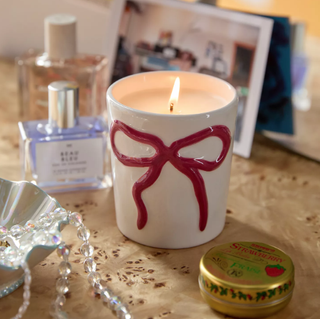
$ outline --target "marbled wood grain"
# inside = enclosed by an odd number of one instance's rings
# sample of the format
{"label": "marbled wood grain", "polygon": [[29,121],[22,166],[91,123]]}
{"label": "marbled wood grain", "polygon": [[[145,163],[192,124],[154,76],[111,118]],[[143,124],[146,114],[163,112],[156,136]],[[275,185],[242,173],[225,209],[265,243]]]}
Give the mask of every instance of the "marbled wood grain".
{"label": "marbled wood grain", "polygon": [[[200,295],[197,281],[200,257],[213,245],[238,240],[255,240],[277,246],[287,252],[293,259],[296,269],[296,286],[292,301],[287,308],[270,318],[275,319],[318,319],[320,308],[319,296],[320,274],[319,266],[320,260],[320,164],[290,153],[274,143],[257,134],[254,141],[252,156],[249,160],[234,156],[233,160],[227,216],[225,228],[221,235],[211,242],[195,248],[180,250],[163,250],[146,247],[135,243],[125,238],[118,230],[116,225],[112,190],[91,191],[56,195],[57,199],[64,207],[81,212],[92,234],[91,241],[95,249],[94,256],[103,279],[128,303],[136,319],[184,319],[193,318],[197,319],[230,318],[212,311],[203,301]],[[0,177],[19,180],[17,121],[18,117],[14,80],[13,65],[5,61],[0,61],[0,115]],[[73,268],[71,279],[71,288],[65,309],[70,314],[70,318],[115,318],[99,299],[93,296],[88,286],[82,264],[83,260],[78,250],[81,243],[76,237],[76,230],[68,225],[62,233],[66,242],[72,245],[71,263]],[[31,287],[31,304],[24,318],[29,319],[40,318],[49,319],[48,309],[55,293],[55,281],[57,277],[58,257],[54,253],[32,270],[33,280]],[[17,291],[0,300],[0,319],[11,318],[16,312],[22,300],[23,289],[19,287]]]}

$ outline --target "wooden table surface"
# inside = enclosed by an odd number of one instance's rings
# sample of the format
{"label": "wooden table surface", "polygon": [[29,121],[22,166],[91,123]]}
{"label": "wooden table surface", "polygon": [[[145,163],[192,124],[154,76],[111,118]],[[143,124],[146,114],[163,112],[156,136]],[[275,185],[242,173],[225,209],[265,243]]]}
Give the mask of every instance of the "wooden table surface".
{"label": "wooden table surface", "polygon": [[[282,249],[292,257],[296,268],[296,285],[292,301],[288,307],[269,319],[318,319],[320,308],[319,294],[320,280],[320,179],[320,164],[291,153],[260,135],[255,135],[252,154],[249,160],[234,156],[233,158],[227,216],[225,228],[219,237],[206,244],[195,248],[180,250],[163,250],[146,247],[135,243],[125,238],[118,230],[116,225],[112,189],[95,191],[59,194],[55,196],[64,207],[83,213],[86,225],[92,230],[92,243],[95,247],[94,255],[103,278],[109,282],[110,287],[128,303],[136,319],[163,318],[173,319],[192,318],[200,319],[231,318],[212,311],[201,298],[197,281],[200,257],[214,245],[231,241],[259,241],[274,245]],[[19,118],[17,102],[17,90],[13,62],[0,60],[0,177],[12,180],[19,180],[20,175],[17,122]],[[72,227],[68,225],[63,232],[66,242],[71,244],[73,249],[71,260],[73,271],[71,278],[71,292],[68,297],[65,309],[70,314],[70,318],[115,318],[99,299],[93,296],[88,286],[82,264],[83,259],[78,251],[80,244]],[[31,304],[24,318],[49,318],[48,310],[55,292],[55,281],[57,277],[58,256],[54,253],[32,270]],[[15,292],[0,300],[0,319],[6,319],[15,315],[22,300],[23,289],[19,288]]]}

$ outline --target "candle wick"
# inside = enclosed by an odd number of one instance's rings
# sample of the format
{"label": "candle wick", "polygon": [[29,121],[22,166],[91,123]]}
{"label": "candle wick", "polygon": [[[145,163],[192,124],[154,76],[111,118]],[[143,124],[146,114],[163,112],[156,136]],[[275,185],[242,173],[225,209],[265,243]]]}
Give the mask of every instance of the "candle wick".
{"label": "candle wick", "polygon": [[170,104],[170,112],[173,112],[174,103],[172,101]]}

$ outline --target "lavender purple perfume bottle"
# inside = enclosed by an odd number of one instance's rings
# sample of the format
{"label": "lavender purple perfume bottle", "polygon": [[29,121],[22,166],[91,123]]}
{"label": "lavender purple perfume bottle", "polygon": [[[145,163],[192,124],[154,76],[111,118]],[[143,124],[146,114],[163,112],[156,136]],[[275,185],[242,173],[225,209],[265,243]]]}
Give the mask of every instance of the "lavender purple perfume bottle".
{"label": "lavender purple perfume bottle", "polygon": [[45,191],[50,192],[103,188],[111,186],[111,179],[108,173],[109,161],[107,149],[107,125],[102,117],[79,117],[79,87],[75,82],[61,81],[51,83],[48,87],[49,115],[49,120],[19,122],[20,136],[20,153],[22,168],[22,178],[34,182]]}

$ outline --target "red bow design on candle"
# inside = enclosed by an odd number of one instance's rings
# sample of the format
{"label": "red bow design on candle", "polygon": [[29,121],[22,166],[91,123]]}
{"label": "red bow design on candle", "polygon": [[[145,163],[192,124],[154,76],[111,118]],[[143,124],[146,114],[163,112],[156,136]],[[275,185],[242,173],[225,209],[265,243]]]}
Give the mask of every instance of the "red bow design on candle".
{"label": "red bow design on candle", "polygon": [[[191,180],[199,206],[200,215],[199,226],[201,232],[206,228],[208,216],[208,203],[204,181],[199,170],[208,171],[212,171],[218,168],[223,162],[229,150],[231,142],[231,135],[229,129],[223,125],[212,126],[181,139],[173,142],[168,148],[161,139],[154,135],[138,131],[132,128],[120,121],[116,120],[112,124],[110,132],[111,144],[114,154],[121,163],[127,166],[136,167],[149,167],[146,173],[139,178],[133,185],[132,194],[138,210],[137,229],[143,229],[147,222],[148,218],[147,210],[141,196],[142,192],[153,184],[158,178],[165,163],[169,161],[175,168],[185,175]],[[201,141],[209,137],[219,137],[223,144],[222,150],[219,156],[213,162],[198,158],[186,158],[179,155],[179,150],[183,148]],[[135,141],[152,146],[156,152],[152,157],[147,157],[137,158],[126,156],[120,153],[115,145],[115,135],[117,131],[120,131]]]}

